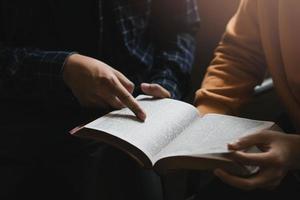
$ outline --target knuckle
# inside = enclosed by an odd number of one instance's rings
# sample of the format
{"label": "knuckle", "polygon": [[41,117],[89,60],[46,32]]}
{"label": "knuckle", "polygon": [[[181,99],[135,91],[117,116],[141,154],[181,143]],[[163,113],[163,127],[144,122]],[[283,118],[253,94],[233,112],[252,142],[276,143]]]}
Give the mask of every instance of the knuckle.
{"label": "knuckle", "polygon": [[122,94],[124,95],[120,95],[119,99],[123,102],[129,102],[131,98],[131,95],[127,94]]}
{"label": "knuckle", "polygon": [[113,103],[113,107],[119,109],[123,107],[123,106],[120,102],[116,101]]}
{"label": "knuckle", "polygon": [[135,84],[131,82],[129,82],[128,85],[130,88],[134,88],[135,86]]}
{"label": "knuckle", "polygon": [[115,76],[113,74],[109,74],[104,76],[99,77],[98,81],[99,79],[99,83],[100,82],[103,84],[110,84],[115,83]]}
{"label": "knuckle", "polygon": [[132,90],[134,89],[135,85],[133,83],[129,82],[124,84],[123,84],[127,89]]}
{"label": "knuckle", "polygon": [[152,84],[152,88],[155,90],[161,89],[161,86],[158,84]]}

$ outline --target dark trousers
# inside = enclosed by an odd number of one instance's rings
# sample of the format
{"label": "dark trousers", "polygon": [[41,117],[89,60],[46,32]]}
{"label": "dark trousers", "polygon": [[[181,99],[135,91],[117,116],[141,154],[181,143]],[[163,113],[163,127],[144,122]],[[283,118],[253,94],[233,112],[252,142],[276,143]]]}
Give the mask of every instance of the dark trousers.
{"label": "dark trousers", "polygon": [[14,160],[6,160],[6,163],[2,162],[0,169],[0,180],[1,184],[0,195],[1,199],[35,199],[53,199],[100,200],[145,199],[157,200],[162,200],[162,195],[160,179],[153,171],[140,168],[134,161],[122,152],[118,150],[103,144],[93,144],[94,151],[87,155],[82,154],[77,157],[61,157],[57,159],[46,157],[42,157],[29,161],[25,162]]}
{"label": "dark trousers", "polygon": [[90,115],[83,117],[85,114],[74,109],[49,108],[49,106],[43,106],[20,104],[14,104],[11,106],[6,106],[9,104],[2,104],[1,108],[0,119],[0,195],[0,200],[31,199],[44,199],[100,200],[146,199],[156,200],[162,200],[162,193],[160,177],[150,170],[143,169],[131,158],[126,154],[112,147],[99,143],[93,141],[76,138],[68,134],[68,130],[85,121],[91,120]]}

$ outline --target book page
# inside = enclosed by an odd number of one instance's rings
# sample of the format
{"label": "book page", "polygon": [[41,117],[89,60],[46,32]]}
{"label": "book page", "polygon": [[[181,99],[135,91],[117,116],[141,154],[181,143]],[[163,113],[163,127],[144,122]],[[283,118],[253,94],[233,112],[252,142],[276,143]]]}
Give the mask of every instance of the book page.
{"label": "book page", "polygon": [[163,157],[178,156],[197,156],[205,154],[220,153],[228,153],[227,144],[234,142],[240,138],[244,136],[258,132],[258,131],[270,128],[274,123],[272,122],[260,121],[223,115],[213,114],[207,114],[202,117],[197,119],[179,136],[157,155],[155,159],[156,161]]}
{"label": "book page", "polygon": [[[132,144],[144,152],[148,156],[150,160],[168,144],[181,133],[184,129],[190,125],[190,123],[198,117],[198,110],[189,104],[175,100],[169,99],[154,99],[148,96],[142,95],[137,98],[141,107],[146,111],[147,117],[144,123],[137,119],[131,111],[127,108],[117,111],[112,112],[84,126],[87,128],[98,130],[105,132],[122,139]],[[103,134],[100,131],[99,134]]]}

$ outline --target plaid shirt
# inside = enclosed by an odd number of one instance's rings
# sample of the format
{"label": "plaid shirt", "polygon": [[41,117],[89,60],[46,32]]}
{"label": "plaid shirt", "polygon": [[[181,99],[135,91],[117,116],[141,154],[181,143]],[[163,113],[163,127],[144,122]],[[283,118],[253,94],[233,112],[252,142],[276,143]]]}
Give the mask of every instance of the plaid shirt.
{"label": "plaid shirt", "polygon": [[[98,59],[104,61],[113,66],[121,66],[118,62],[122,63],[122,67],[117,68],[137,84],[145,81],[159,84],[166,88],[172,94],[172,98],[180,99],[183,95],[187,88],[187,83],[194,59],[195,41],[194,35],[199,19],[196,0],[172,0],[166,7],[179,2],[177,6],[181,8],[181,13],[174,9],[173,16],[167,17],[171,21],[163,20],[171,25],[176,24],[179,26],[174,27],[162,24],[160,27],[151,27],[151,20],[153,17],[153,5],[156,0],[139,0],[138,6],[143,8],[142,14],[135,11],[129,0],[115,0],[112,4],[114,23],[117,31],[112,33],[111,37],[119,37],[122,42],[106,44],[114,47],[113,54],[110,58],[102,59],[104,50],[106,50],[105,28],[105,16],[102,1],[98,1],[99,37],[99,48]],[[34,48],[21,47],[16,43],[15,45],[13,38],[9,38],[9,34],[2,29],[0,32],[0,91],[2,91],[1,98],[41,98],[49,98],[54,94],[59,97],[66,96],[66,98],[71,97],[70,92],[62,80],[62,72],[65,60],[70,55],[78,49],[74,49],[57,51],[50,48],[46,50],[40,47]],[[159,34],[163,34],[164,25],[169,32],[165,38],[160,40]],[[5,12],[0,13],[0,27],[5,23]],[[7,10],[2,2],[0,5],[1,12]],[[148,37],[149,32],[156,32],[156,37]],[[166,5],[169,0],[164,0],[160,2],[166,1]],[[166,14],[172,14],[172,10],[170,12]],[[132,65],[135,67],[127,68]]]}

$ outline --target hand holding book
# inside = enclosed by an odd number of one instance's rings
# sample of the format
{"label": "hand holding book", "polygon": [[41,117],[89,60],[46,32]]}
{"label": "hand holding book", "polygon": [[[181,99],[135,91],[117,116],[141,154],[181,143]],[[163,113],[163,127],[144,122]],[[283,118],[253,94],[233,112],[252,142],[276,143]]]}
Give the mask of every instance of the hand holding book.
{"label": "hand holding book", "polygon": [[[215,174],[225,182],[233,186],[243,189],[250,190],[260,188],[269,189],[273,189],[278,186],[289,170],[299,169],[300,165],[299,157],[300,151],[300,136],[295,134],[282,134],[282,132],[276,131],[266,130],[260,133],[250,135],[242,138],[237,142],[229,145],[229,148],[235,152],[231,154],[231,159],[235,160],[245,165],[260,166],[260,172],[250,177],[241,177],[235,176],[223,170],[219,169],[215,171]],[[262,151],[258,153],[248,153],[241,151],[247,148],[255,145]]]}

